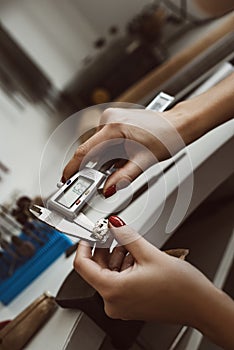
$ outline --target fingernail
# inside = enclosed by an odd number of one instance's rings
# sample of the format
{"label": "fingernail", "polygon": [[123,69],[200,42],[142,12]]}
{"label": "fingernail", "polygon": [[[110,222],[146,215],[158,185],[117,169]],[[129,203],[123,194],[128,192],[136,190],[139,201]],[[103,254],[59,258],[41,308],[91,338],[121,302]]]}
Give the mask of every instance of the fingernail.
{"label": "fingernail", "polygon": [[113,185],[108,188],[107,189],[103,194],[105,197],[106,198],[107,198],[115,194],[116,192],[116,185]]}
{"label": "fingernail", "polygon": [[5,326],[11,322],[11,320],[6,320],[1,322],[0,323],[0,330],[4,328]]}
{"label": "fingernail", "polygon": [[117,216],[113,216],[115,215],[111,216],[110,215],[109,219],[108,219],[111,224],[116,227],[120,227],[126,225],[124,221]]}
{"label": "fingernail", "polygon": [[63,183],[67,182],[66,181],[65,177],[63,175],[60,181]]}

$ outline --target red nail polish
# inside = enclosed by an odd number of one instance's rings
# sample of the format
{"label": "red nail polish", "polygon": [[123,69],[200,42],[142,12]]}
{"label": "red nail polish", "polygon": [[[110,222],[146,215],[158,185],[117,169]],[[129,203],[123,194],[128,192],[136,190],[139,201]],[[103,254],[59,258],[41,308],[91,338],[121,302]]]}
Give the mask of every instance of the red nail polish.
{"label": "red nail polish", "polygon": [[124,221],[117,216],[113,216],[115,215],[111,216],[110,215],[109,219],[108,219],[111,224],[116,227],[120,227],[126,225]]}
{"label": "red nail polish", "polygon": [[7,324],[11,322],[11,320],[8,320],[0,322],[0,330],[4,328]]}
{"label": "red nail polish", "polygon": [[105,198],[107,198],[115,194],[116,192],[116,185],[113,185],[108,188],[107,189],[103,194],[104,194]]}

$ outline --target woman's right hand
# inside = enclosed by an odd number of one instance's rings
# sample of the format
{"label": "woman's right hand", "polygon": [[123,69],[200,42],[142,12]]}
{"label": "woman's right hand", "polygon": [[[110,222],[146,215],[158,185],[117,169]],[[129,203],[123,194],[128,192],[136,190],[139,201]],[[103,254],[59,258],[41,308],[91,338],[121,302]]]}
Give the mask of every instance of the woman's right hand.
{"label": "woman's right hand", "polygon": [[163,113],[148,110],[134,109],[109,108],[105,110],[101,117],[100,124],[97,133],[79,147],[65,168],[63,174],[63,180],[64,182],[73,175],[87,158],[98,157],[99,159],[104,156],[105,161],[122,158],[117,164],[118,170],[113,173],[107,180],[104,186],[103,194],[107,197],[115,193],[117,189],[125,187],[150,166],[157,162],[165,159],[176,153],[180,149],[184,147],[184,143],[172,121],[167,116],[167,112]]}
{"label": "woman's right hand", "polygon": [[[173,155],[182,148],[198,138],[211,129],[232,118],[234,111],[233,95],[234,87],[234,72],[232,74],[215,86],[206,92],[189,100],[179,103],[171,109],[165,112],[161,113],[149,110],[139,109],[130,109],[110,108],[105,110],[101,117],[100,123],[97,133],[78,148],[73,157],[64,169],[62,180],[64,182],[80,169],[81,163],[91,156],[101,157],[105,155],[106,160],[121,158],[125,159],[124,163],[120,162],[117,164],[118,170],[111,175],[107,180],[104,186],[104,195],[107,197],[115,193],[118,188],[124,187],[134,180],[141,173],[157,161],[161,161]],[[115,151],[121,149],[120,153]]]}

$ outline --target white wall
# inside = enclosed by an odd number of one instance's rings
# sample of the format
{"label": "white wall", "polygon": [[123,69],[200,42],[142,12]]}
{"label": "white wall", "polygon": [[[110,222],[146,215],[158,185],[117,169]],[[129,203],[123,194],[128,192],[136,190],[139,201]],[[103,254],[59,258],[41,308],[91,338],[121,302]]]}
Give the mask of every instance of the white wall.
{"label": "white wall", "polygon": [[[97,1],[91,0],[72,0],[68,1],[62,0],[9,0],[0,2],[0,20],[25,50],[38,64],[59,90],[69,81],[81,66],[82,59],[87,55],[95,53],[93,42],[102,35],[106,35],[108,28],[115,23],[122,28],[129,19],[142,8],[145,3],[149,4],[150,0],[101,0]],[[0,185],[0,204],[16,193],[26,194],[30,196],[38,195],[40,191],[39,182],[39,169],[42,150],[56,124],[56,118],[50,117],[33,106],[26,104],[24,110],[20,110],[0,91],[0,160],[10,168],[10,175],[5,175]],[[54,173],[53,178],[59,179],[60,171],[55,167],[59,161],[61,145],[56,144],[51,151],[50,157]]]}
{"label": "white wall", "polygon": [[16,193],[22,194],[26,194],[30,196],[39,194],[39,184],[38,180],[39,176],[39,168],[41,152],[47,139],[54,120],[51,120],[41,112],[37,111],[28,104],[24,110],[18,110],[7,97],[0,91],[0,161],[4,163],[10,170],[9,174],[5,174],[1,173],[2,179],[0,183],[0,203],[9,200],[10,197]]}

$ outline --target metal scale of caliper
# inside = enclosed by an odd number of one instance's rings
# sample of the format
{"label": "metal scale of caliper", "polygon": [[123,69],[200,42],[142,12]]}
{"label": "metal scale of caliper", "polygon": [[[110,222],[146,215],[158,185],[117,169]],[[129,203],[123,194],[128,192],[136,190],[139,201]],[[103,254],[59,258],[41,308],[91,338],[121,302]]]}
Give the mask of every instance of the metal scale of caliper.
{"label": "metal scale of caliper", "polygon": [[[94,224],[81,210],[91,199],[96,194],[98,189],[105,181],[111,172],[111,168],[108,168],[108,164],[100,169],[95,169],[96,163],[88,163],[86,167],[75,174],[64,184],[60,183],[58,184],[59,190],[47,200],[46,208],[35,205],[30,209],[31,213],[41,221],[51,226],[64,234],[95,243],[98,242],[101,244],[106,242],[109,236],[108,223],[108,218],[101,218]],[[158,94],[146,108],[147,109],[162,112],[174,101],[175,98],[163,92]],[[164,171],[164,173],[174,165],[174,160]],[[147,190],[148,186],[144,186],[142,190]],[[135,198],[137,196],[132,196],[131,203]]]}

